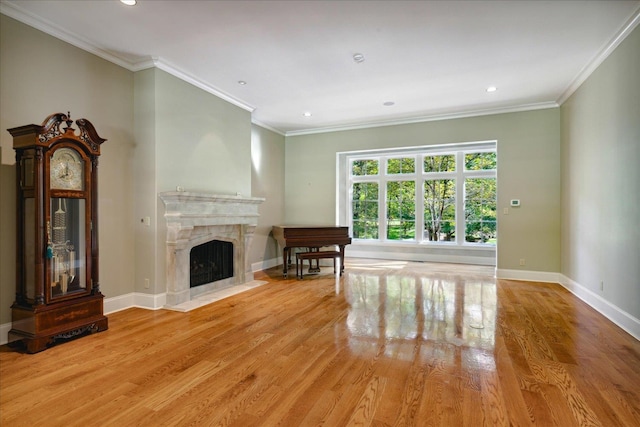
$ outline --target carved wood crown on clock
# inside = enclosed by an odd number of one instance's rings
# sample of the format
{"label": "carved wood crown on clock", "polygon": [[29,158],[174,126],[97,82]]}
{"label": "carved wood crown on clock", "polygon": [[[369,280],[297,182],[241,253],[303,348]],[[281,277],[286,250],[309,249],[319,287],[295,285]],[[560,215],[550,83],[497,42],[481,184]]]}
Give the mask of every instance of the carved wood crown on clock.
{"label": "carved wood crown on clock", "polygon": [[[92,124],[89,120],[82,118],[74,121],[79,130],[79,135],[75,135],[75,130],[71,127],[74,122],[70,117],[69,111],[67,114],[61,113],[56,113],[47,117],[41,125],[37,125],[33,124],[11,129],[11,135],[15,138],[36,133],[38,137],[35,145],[45,147],[49,147],[54,140],[67,137],[77,138],[85,142],[91,150],[91,154],[98,156],[100,153],[100,145],[107,140],[100,137]],[[14,141],[14,148],[20,148],[21,144]],[[30,145],[34,145],[32,140],[24,141]],[[61,132],[62,123],[67,125]]]}

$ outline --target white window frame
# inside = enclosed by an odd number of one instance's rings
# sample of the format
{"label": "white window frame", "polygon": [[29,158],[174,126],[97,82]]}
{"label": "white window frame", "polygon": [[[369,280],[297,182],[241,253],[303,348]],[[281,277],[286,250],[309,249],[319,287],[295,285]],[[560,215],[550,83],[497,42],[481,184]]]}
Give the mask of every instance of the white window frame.
{"label": "white window frame", "polygon": [[[337,215],[338,223],[349,226],[351,235],[353,235],[351,188],[354,182],[377,182],[379,186],[378,227],[378,239],[353,239],[356,244],[396,245],[401,244],[437,248],[458,248],[471,249],[490,248],[495,250],[494,244],[465,242],[464,193],[465,178],[497,178],[497,170],[478,170],[468,171],[464,169],[464,157],[466,153],[497,152],[497,141],[482,141],[477,142],[414,147],[338,153],[338,176]],[[429,179],[455,179],[456,191],[456,224],[455,241],[447,242],[425,240],[424,213],[424,182]],[[415,208],[415,224],[416,230],[415,239],[409,240],[387,239],[387,182],[403,180],[415,180]],[[424,157],[434,155],[455,154],[456,168],[455,172],[424,172]],[[387,174],[387,159],[406,157],[415,157],[415,173]],[[352,161],[376,158],[379,162],[379,175],[351,176]]]}

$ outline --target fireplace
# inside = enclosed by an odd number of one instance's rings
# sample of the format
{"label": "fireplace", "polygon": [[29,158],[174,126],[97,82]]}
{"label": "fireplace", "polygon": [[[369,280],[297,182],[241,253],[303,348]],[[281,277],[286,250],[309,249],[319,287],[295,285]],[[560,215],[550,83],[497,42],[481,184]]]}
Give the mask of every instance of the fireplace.
{"label": "fireplace", "polygon": [[[166,233],[166,306],[171,307],[187,302],[201,294],[247,283],[254,280],[247,254],[258,220],[258,207],[265,199],[225,195],[218,195],[188,192],[163,192],[158,195],[165,205]],[[226,273],[227,277],[191,287],[192,251],[202,245],[215,241],[222,242],[225,247],[225,257],[230,258],[231,271]]]}
{"label": "fireplace", "polygon": [[217,240],[213,240],[195,247],[190,250],[190,286],[191,288],[203,285],[233,277],[233,243]]}

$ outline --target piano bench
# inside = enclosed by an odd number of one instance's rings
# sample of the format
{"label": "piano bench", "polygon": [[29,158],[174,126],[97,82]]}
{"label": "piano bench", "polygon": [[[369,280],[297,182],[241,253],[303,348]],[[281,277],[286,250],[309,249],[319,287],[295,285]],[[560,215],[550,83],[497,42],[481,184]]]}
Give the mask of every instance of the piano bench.
{"label": "piano bench", "polygon": [[301,252],[296,254],[296,277],[302,280],[303,276],[304,260],[313,260],[326,259],[333,258],[334,275],[336,272],[336,259],[341,257],[340,251],[310,251],[308,252]]}

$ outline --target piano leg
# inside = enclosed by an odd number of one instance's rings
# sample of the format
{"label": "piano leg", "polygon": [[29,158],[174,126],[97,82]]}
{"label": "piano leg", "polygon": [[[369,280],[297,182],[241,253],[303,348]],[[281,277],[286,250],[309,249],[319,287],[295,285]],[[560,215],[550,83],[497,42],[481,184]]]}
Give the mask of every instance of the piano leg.
{"label": "piano leg", "polygon": [[283,277],[287,279],[288,273],[288,268],[291,264],[291,257],[290,248],[285,247],[283,250]]}

